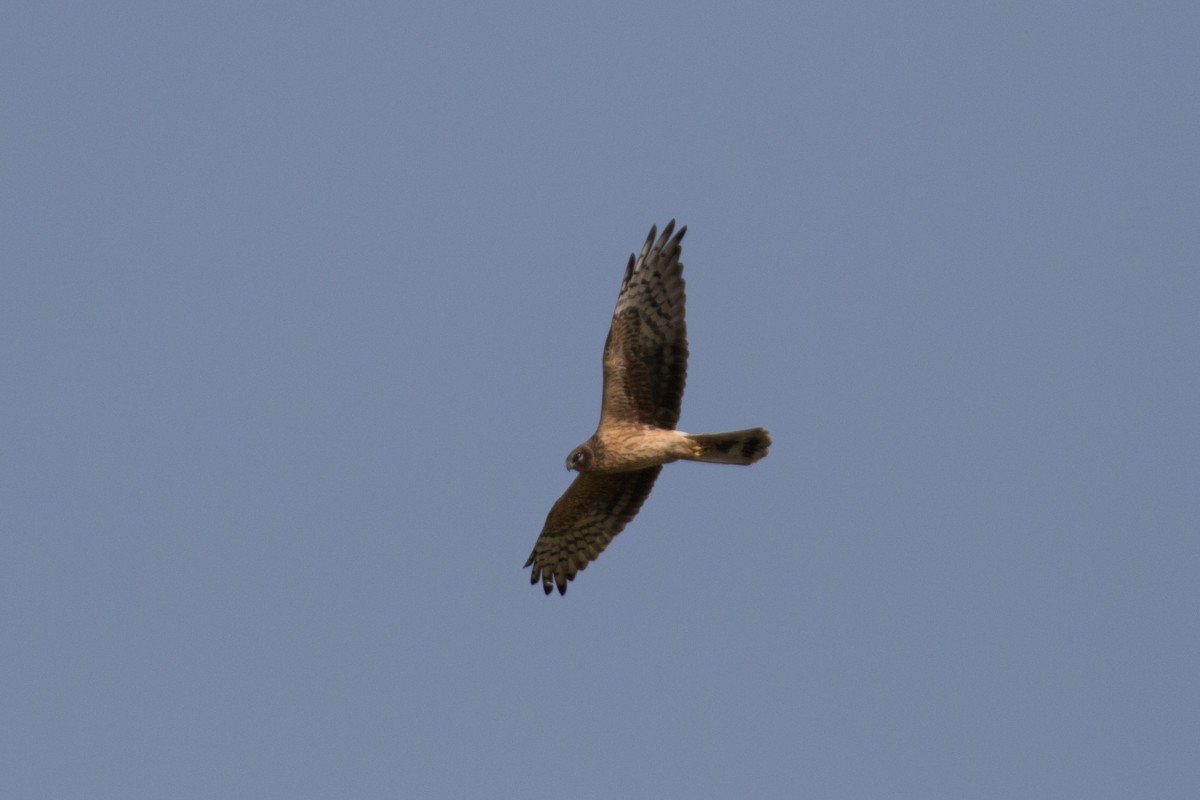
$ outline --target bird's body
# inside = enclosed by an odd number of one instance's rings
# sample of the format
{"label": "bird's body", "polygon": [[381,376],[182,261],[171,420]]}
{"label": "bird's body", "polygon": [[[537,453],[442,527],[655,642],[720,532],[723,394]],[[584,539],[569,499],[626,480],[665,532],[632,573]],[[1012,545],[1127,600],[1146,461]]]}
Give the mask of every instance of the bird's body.
{"label": "bird's body", "polygon": [[684,432],[641,424],[614,424],[601,429],[583,445],[591,449],[592,457],[585,465],[577,469],[581,472],[623,472],[655,466],[690,457],[694,454],[695,447]]}
{"label": "bird's body", "polygon": [[676,430],[686,376],[688,351],[684,308],[685,298],[680,245],[686,226],[672,238],[673,219],[658,240],[653,226],[639,257],[629,259],[603,355],[604,381],[600,422],[594,435],[568,455],[567,467],[580,473],[551,510],[526,567],[532,566],[531,583],[541,581],[547,595],[555,586],[562,595],[570,581],[595,558],[638,512],[664,464],[683,459],[715,463],[750,464],[765,456],[772,440],[763,428],[716,434],[689,434]]}

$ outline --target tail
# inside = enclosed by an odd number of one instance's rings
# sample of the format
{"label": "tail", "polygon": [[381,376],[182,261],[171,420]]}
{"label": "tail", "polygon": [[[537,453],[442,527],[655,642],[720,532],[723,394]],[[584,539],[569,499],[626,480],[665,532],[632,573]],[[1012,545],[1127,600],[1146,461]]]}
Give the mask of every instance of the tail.
{"label": "tail", "polygon": [[763,427],[739,431],[709,434],[688,434],[688,439],[693,443],[693,453],[689,459],[703,462],[746,465],[752,464],[767,455],[771,440],[769,433]]}

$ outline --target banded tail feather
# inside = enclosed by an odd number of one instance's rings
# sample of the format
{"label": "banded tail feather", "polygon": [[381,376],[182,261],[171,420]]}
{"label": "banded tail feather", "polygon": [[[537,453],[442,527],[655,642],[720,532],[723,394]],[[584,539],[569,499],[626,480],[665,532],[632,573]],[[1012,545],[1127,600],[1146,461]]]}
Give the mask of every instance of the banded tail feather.
{"label": "banded tail feather", "polygon": [[703,462],[745,465],[753,464],[767,454],[771,441],[769,433],[763,427],[738,431],[706,434],[687,434],[688,438],[693,444],[693,453],[689,459]]}

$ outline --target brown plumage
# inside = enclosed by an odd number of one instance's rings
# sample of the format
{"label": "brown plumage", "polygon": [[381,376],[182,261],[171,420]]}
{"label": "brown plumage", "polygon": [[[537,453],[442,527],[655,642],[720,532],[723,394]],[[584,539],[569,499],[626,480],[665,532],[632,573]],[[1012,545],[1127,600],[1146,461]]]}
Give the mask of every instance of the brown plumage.
{"label": "brown plumage", "polygon": [[531,584],[541,583],[547,595],[556,587],[564,595],[569,582],[594,559],[639,511],[664,464],[680,459],[748,465],[765,456],[772,440],[763,428],[716,434],[688,434],[676,430],[686,378],[688,350],[686,336],[684,283],[680,258],[684,226],[672,237],[675,223],[672,219],[658,239],[653,225],[639,256],[630,255],[604,350],[603,365],[604,382],[600,420],[596,433],[568,456],[567,467],[580,473],[552,508],[526,566],[532,567]]}

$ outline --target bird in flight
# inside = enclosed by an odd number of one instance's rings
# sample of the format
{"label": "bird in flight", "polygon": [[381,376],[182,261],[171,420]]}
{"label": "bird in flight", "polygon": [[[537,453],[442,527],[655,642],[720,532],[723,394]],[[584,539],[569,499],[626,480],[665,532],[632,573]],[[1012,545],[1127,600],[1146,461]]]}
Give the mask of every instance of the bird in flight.
{"label": "bird in flight", "polygon": [[664,464],[680,459],[725,464],[750,465],[766,455],[772,439],[763,428],[712,434],[689,434],[676,429],[685,382],[688,353],[685,319],[685,297],[680,256],[686,225],[673,234],[676,221],[671,220],[656,241],[656,227],[652,226],[639,256],[630,254],[603,353],[603,386],[600,422],[594,435],[569,453],[565,466],[579,474],[551,509],[525,567],[532,567],[531,584],[541,583],[545,593],[566,593],[568,582],[596,558],[640,510]]}

